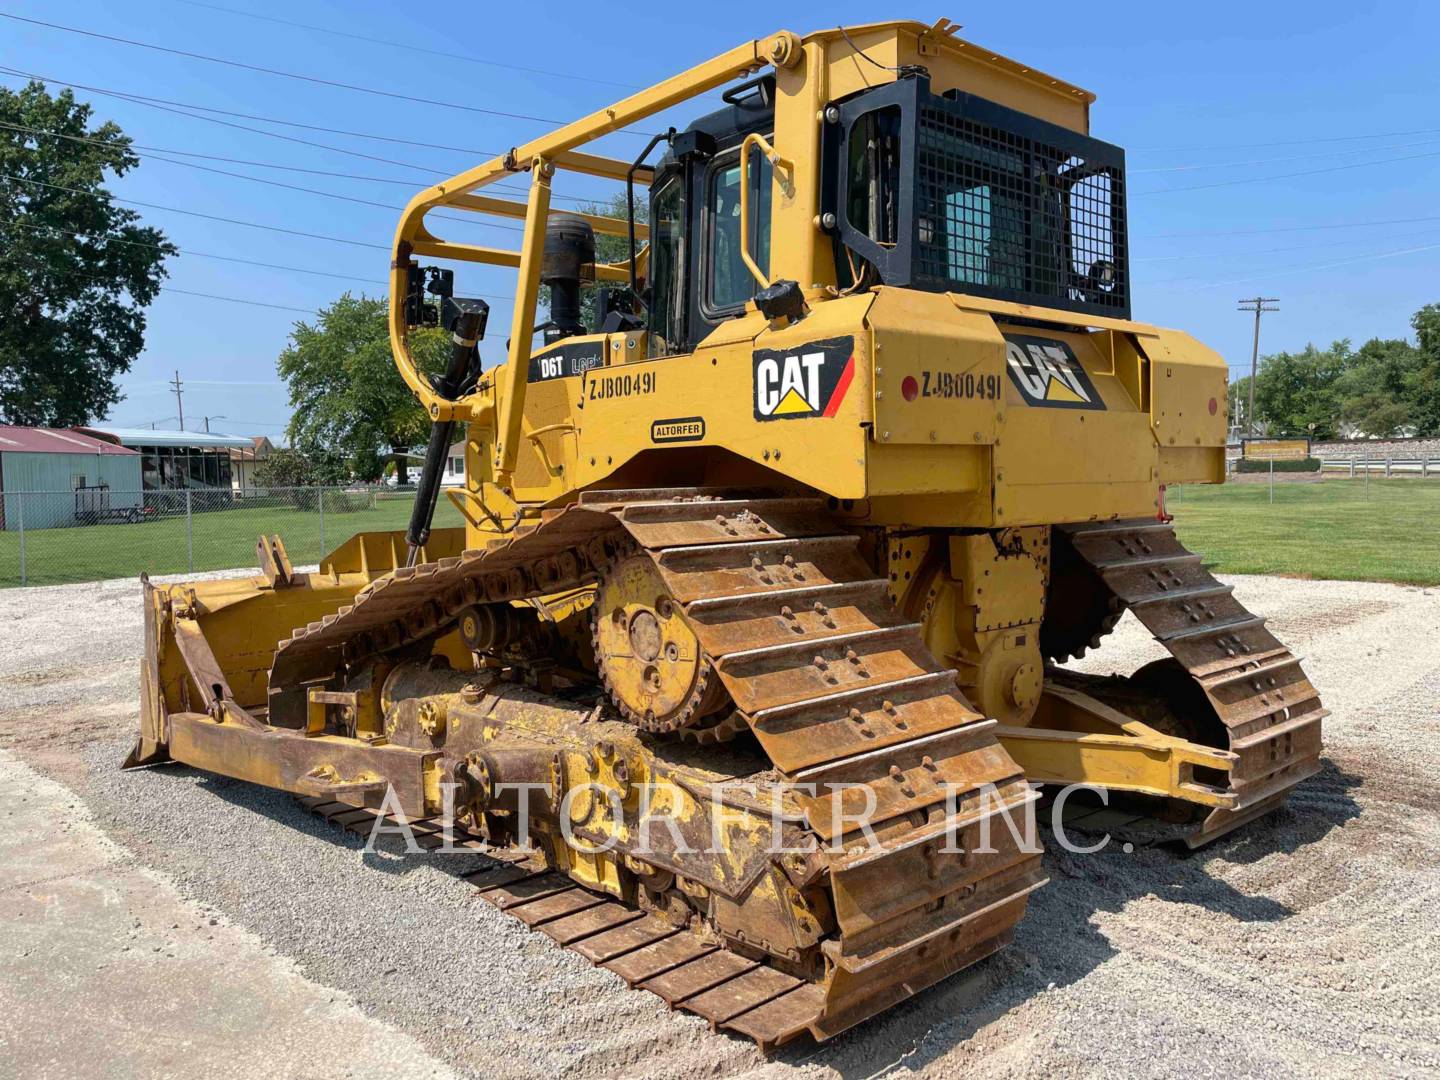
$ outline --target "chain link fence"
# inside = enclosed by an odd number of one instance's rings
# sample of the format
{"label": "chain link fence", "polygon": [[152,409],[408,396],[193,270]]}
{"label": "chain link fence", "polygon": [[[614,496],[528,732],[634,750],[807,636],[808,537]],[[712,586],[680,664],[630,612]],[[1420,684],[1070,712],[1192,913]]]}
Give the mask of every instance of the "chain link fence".
{"label": "chain link fence", "polygon": [[[295,567],[311,565],[359,532],[404,531],[416,498],[413,490],[383,487],[337,488],[130,490],[87,487],[67,492],[0,492],[0,588],[132,578],[141,573],[176,574],[256,568],[256,541],[260,535],[280,534]],[[1167,505],[1182,521],[1217,514],[1217,542],[1250,519],[1299,513],[1303,522],[1326,523],[1333,537],[1380,530],[1371,540],[1414,549],[1428,522],[1440,516],[1440,482],[1440,461],[1363,458],[1352,462],[1326,459],[1323,473],[1232,476],[1226,485],[1173,486],[1167,490]],[[461,526],[463,519],[448,497],[437,503],[435,528]]]}
{"label": "chain link fence", "polygon": [[[141,573],[176,574],[254,568],[259,535],[280,534],[294,566],[310,565],[358,533],[405,530],[416,498],[413,490],[378,487],[350,488],[193,489],[115,490],[101,486],[58,492],[5,492],[0,495],[0,587],[73,583],[134,577]],[[435,514],[435,528],[463,525],[462,516],[442,493]]]}

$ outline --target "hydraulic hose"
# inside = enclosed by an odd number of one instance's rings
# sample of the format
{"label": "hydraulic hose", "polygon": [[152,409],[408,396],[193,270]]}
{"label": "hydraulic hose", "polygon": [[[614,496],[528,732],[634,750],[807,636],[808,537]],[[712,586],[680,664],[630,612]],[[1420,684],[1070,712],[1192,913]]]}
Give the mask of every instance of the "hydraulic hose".
{"label": "hydraulic hose", "polygon": [[[407,567],[415,565],[421,547],[428,541],[440,490],[443,471],[456,426],[453,420],[433,422],[426,454],[407,533]],[[446,399],[453,400],[461,394],[476,364],[477,346],[484,322],[484,311],[476,309],[456,311],[452,329],[452,348],[446,371],[434,383],[436,391]]]}

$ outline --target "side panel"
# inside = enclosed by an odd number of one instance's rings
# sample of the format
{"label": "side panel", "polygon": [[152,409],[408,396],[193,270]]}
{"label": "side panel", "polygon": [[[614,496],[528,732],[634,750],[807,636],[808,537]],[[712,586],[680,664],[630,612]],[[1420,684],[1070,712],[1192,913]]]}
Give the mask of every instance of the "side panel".
{"label": "side panel", "polygon": [[875,337],[875,430],[877,440],[889,444],[985,446],[995,442],[997,408],[1004,385],[1005,343],[989,315],[957,310],[946,295],[902,289],[881,288],[867,318]]}
{"label": "side panel", "polygon": [[1175,330],[1159,330],[1155,336],[1141,339],[1141,347],[1150,361],[1151,417],[1156,440],[1160,447],[1161,483],[1220,483],[1225,477],[1224,452],[1227,436],[1228,369],[1222,357],[1189,335]]}
{"label": "side panel", "polygon": [[856,499],[865,495],[866,428],[871,416],[870,344],[863,326],[869,295],[816,304],[808,318],[776,332],[757,314],[720,329],[693,354],[595,368],[583,374],[577,436],[576,486],[594,486],[647,452],[717,448],[837,498]]}
{"label": "side panel", "polygon": [[[545,503],[561,496],[572,486],[577,449],[577,409],[584,372],[634,355],[635,334],[627,335],[632,344],[629,354],[625,349],[626,334],[574,337],[534,353],[528,361],[526,398],[515,471],[512,478],[514,498],[521,502]],[[468,485],[471,491],[477,491],[479,478],[493,475],[493,462],[478,460],[478,453],[493,453],[494,430],[484,430],[481,439],[476,438],[477,425],[472,425],[467,444],[467,475],[476,480]]]}
{"label": "side panel", "polygon": [[1098,517],[1151,515],[1156,511],[1158,494],[1157,450],[1148,415],[1141,411],[1117,375],[1109,350],[1108,332],[1082,333],[997,323],[1007,342],[1007,374],[1004,405],[995,459],[995,521],[997,525],[1089,520]]}

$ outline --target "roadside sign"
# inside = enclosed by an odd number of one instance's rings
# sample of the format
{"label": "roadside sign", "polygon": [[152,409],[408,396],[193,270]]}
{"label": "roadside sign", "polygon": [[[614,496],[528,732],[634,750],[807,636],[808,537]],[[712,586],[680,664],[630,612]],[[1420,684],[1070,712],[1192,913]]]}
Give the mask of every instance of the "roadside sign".
{"label": "roadside sign", "polygon": [[1269,461],[1302,460],[1310,456],[1310,440],[1306,437],[1292,439],[1247,439],[1242,441],[1242,455],[1246,460]]}

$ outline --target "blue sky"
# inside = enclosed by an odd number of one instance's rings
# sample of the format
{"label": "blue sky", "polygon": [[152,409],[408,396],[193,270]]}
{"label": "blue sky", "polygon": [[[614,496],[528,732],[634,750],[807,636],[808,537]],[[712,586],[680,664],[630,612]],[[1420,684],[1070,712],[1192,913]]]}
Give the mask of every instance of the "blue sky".
{"label": "blue sky", "polygon": [[[796,32],[887,16],[956,17],[965,37],[1096,92],[1091,132],[1128,150],[1134,316],[1192,332],[1237,364],[1249,364],[1251,323],[1235,300],[1260,293],[1281,298],[1281,312],[1266,316],[1262,352],[1346,337],[1400,336],[1413,310],[1440,297],[1440,121],[1433,42],[1440,38],[1440,4],[1394,3],[1028,4],[897,10],[841,0],[783,19]],[[0,12],[193,52],[485,110],[566,121],[776,26],[775,5],[739,0],[721,6],[665,3],[416,5],[328,0],[135,0],[0,0]],[[67,82],[182,103],[160,108],[76,90],[143,146],[371,178],[352,179],[186,157],[192,163],[400,207],[415,190],[549,128],[535,120],[412,103],[235,68],[0,19],[0,64]],[[183,254],[171,262],[170,289],[237,297],[294,309],[317,309],[347,289],[380,295],[388,261],[387,246],[399,213],[170,164],[154,154],[111,189],[121,197],[355,241],[347,245],[147,209],[141,212],[185,250],[348,276],[344,280]],[[150,309],[146,349],[122,383],[126,397],[109,416],[111,423],[176,428],[174,396],[166,384],[178,367],[185,382],[186,425],[238,433],[280,435],[291,410],[273,365],[299,312],[228,303],[169,290]],[[412,141],[419,147],[220,115],[230,123],[345,149],[349,155],[180,115],[192,105]],[[512,292],[509,272],[467,269],[463,291],[492,297]],[[442,52],[457,47],[462,57],[429,54],[250,18],[239,11]],[[486,360],[499,359],[509,315],[504,301],[494,303]],[[514,232],[457,224],[455,237],[513,247]],[[566,178],[556,191],[578,198],[605,194],[597,183]],[[620,134],[603,148],[626,158],[643,146],[642,136]]]}

